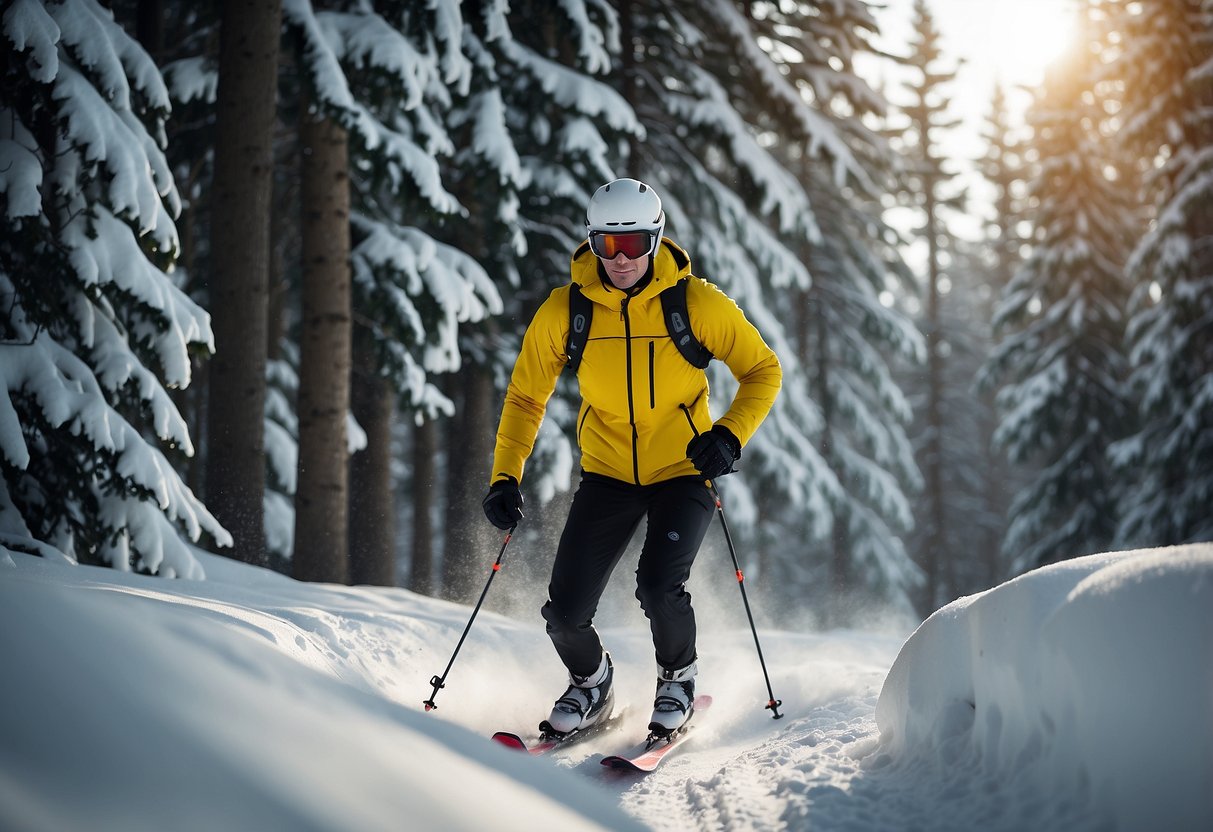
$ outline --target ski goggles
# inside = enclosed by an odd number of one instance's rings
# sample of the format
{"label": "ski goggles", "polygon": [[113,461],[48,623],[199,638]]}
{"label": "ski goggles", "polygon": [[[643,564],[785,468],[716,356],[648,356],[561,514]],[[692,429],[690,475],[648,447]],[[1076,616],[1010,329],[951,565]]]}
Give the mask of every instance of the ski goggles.
{"label": "ski goggles", "polygon": [[627,259],[632,260],[651,254],[655,251],[658,242],[655,232],[647,231],[613,232],[592,231],[589,235],[589,242],[592,253],[604,259],[612,259],[621,252]]}

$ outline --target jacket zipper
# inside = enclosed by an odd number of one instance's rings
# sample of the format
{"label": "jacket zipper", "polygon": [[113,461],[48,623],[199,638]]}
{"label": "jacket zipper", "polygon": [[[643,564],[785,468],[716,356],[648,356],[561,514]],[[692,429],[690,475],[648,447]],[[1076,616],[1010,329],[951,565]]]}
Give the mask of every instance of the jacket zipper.
{"label": "jacket zipper", "polygon": [[638,451],[638,436],[636,427],[633,388],[633,366],[631,344],[630,318],[628,314],[628,308],[630,297],[624,297],[621,304],[621,315],[625,328],[626,377],[629,417],[629,422],[631,429],[631,436],[634,482],[640,485]]}
{"label": "jacket zipper", "polygon": [[582,431],[591,409],[587,403],[584,413],[582,415],[577,427],[576,436],[578,444],[580,447]]}
{"label": "jacket zipper", "polygon": [[694,437],[698,437],[700,434],[694,423],[689,406],[680,402],[679,407],[683,412],[688,422]]}
{"label": "jacket zipper", "polygon": [[650,340],[648,349],[649,363],[649,380],[650,410],[655,409],[655,342]]}

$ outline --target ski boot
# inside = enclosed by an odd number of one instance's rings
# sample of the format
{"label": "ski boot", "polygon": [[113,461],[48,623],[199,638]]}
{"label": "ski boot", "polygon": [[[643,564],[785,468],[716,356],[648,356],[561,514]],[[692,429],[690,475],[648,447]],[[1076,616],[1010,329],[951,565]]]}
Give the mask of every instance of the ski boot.
{"label": "ski boot", "polygon": [[555,703],[548,719],[539,725],[541,734],[551,737],[562,737],[574,731],[584,730],[610,717],[614,706],[613,683],[613,666],[609,653],[604,652],[598,669],[589,676],[581,677],[571,673],[569,687]]}
{"label": "ski boot", "polygon": [[652,720],[649,725],[650,732],[657,737],[668,737],[680,730],[692,716],[694,709],[694,681],[697,671],[696,663],[692,662],[689,666],[675,670],[661,670],[657,685]]}

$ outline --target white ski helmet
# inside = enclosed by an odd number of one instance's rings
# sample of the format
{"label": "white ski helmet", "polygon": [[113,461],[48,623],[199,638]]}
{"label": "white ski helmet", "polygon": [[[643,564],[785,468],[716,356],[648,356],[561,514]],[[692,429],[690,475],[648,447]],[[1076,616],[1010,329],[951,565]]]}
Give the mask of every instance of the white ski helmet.
{"label": "white ski helmet", "polygon": [[655,254],[663,235],[666,221],[660,198],[654,190],[643,182],[628,178],[621,178],[605,184],[596,191],[587,207],[586,220],[587,234],[591,249],[597,256],[609,259],[621,251],[630,259]]}

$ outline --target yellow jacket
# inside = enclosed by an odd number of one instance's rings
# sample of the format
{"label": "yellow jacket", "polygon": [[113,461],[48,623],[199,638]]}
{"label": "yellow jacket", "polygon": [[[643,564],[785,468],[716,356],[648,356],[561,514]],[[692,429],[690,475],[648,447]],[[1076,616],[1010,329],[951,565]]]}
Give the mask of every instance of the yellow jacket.
{"label": "yellow jacket", "polygon": [[[653,280],[631,299],[599,277],[597,257],[583,243],[572,256],[571,279],[596,306],[578,375],[582,401],[576,426],[583,470],[638,484],[647,484],[698,473],[684,452],[693,435],[687,412],[699,433],[711,428],[707,375],[684,359],[670,338],[658,294],[691,274],[688,254],[665,237],[653,263]],[[687,305],[692,330],[701,343],[728,366],[740,384],[728,411],[719,420],[744,446],[770,410],[781,385],[782,374],[777,357],[733,300],[707,281],[692,277],[688,284]],[[491,482],[512,476],[520,482],[548,401],[566,361],[570,285],[554,289],[528,326],[507,390],[497,434]]]}

